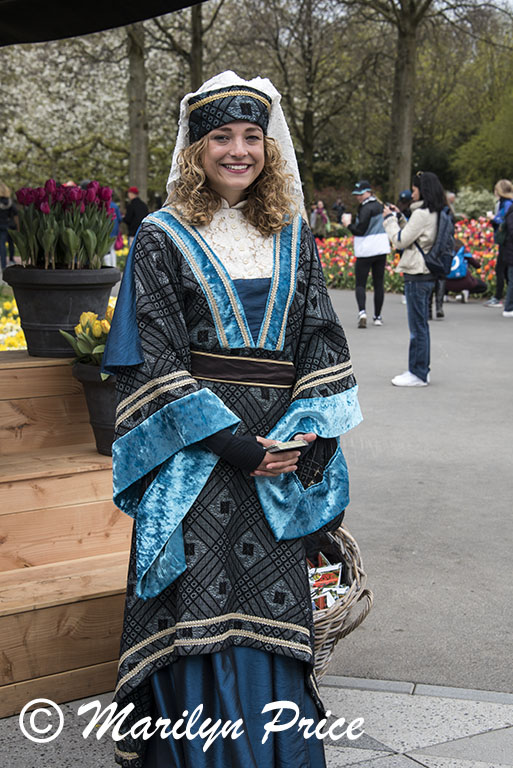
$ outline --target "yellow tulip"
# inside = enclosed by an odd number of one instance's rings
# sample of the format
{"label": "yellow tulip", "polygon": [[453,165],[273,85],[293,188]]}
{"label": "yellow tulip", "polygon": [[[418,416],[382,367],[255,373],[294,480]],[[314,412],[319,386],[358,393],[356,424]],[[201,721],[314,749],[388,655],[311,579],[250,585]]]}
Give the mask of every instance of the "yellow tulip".
{"label": "yellow tulip", "polygon": [[78,334],[82,331],[82,327],[80,323],[76,325],[74,329],[75,334],[78,336]]}
{"label": "yellow tulip", "polygon": [[88,322],[93,323],[97,320],[98,316],[97,314],[90,311],[86,312],[83,312],[80,317],[80,321],[83,327],[85,327]]}
{"label": "yellow tulip", "polygon": [[110,329],[110,324],[108,320],[107,319],[103,319],[102,321],[101,319],[101,327],[104,333],[109,333]]}
{"label": "yellow tulip", "polygon": [[114,311],[114,307],[113,307],[109,305],[106,311],[105,315],[105,319],[110,322],[112,319]]}
{"label": "yellow tulip", "polygon": [[102,334],[102,326],[100,321],[96,320],[95,320],[92,325],[92,329],[93,335],[96,338],[100,338]]}
{"label": "yellow tulip", "polygon": [[4,310],[8,312],[9,311],[12,309],[12,302],[8,301],[5,301],[3,305],[4,306]]}

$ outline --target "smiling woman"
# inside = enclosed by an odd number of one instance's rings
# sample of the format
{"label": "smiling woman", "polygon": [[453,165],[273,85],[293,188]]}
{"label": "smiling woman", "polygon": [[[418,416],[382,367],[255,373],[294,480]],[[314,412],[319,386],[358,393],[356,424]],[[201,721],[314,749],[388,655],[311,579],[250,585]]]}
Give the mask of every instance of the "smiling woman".
{"label": "smiling woman", "polygon": [[[145,219],[131,249],[103,360],[106,371],[117,371],[118,405],[113,460],[115,501],[135,522],[116,700],[121,705],[134,704],[133,723],[147,716],[175,721],[200,707],[214,721],[244,722],[240,738],[217,739],[206,749],[205,739],[150,738],[147,743],[131,727],[116,749],[116,761],[127,768],[225,768],[324,768],[322,738],[303,739],[297,732],[278,730],[262,741],[265,706],[273,700],[292,701],[315,728],[323,709],[315,682],[313,620],[303,537],[321,529],[337,528],[348,499],[347,471],[338,436],[359,422],[360,415],[347,342],[330,302],[310,229],[301,219],[302,195],[296,160],[277,92],[268,80],[245,81],[228,71],[204,84],[200,91],[184,98],[165,208]],[[266,448],[299,435],[308,443],[301,456],[297,448],[273,455]]]}
{"label": "smiling woman", "polygon": [[260,127],[248,122],[242,121],[232,123],[210,132],[207,136],[207,143],[203,156],[203,166],[210,188],[214,190],[232,206],[240,202],[243,198],[248,187],[258,178],[264,167],[264,134]]}

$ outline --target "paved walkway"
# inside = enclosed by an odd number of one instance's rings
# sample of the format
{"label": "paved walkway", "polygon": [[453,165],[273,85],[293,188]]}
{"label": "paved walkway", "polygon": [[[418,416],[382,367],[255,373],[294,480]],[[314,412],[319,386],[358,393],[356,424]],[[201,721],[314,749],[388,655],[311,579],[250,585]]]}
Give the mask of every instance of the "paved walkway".
{"label": "paved walkway", "polygon": [[[513,641],[512,516],[513,320],[503,318],[499,310],[483,308],[480,302],[446,305],[446,320],[432,324],[432,384],[424,389],[393,388],[389,379],[406,368],[408,336],[401,296],[386,296],[383,327],[356,330],[356,305],[350,292],[332,292],[334,303],[346,329],[359,384],[365,421],[343,440],[351,476],[352,501],[345,521],[359,542],[376,603],[362,627],[340,643],[321,687],[324,702],[335,718],[364,718],[364,734],[356,741],[327,742],[328,768],[355,766],[363,768],[509,768],[513,767]],[[66,721],[62,735],[48,744],[34,745],[20,733],[17,717],[0,720],[0,738],[5,764],[13,768],[113,768],[111,739],[83,741],[84,719],[76,717],[79,701],[63,706]],[[98,698],[108,704],[108,694]]]}

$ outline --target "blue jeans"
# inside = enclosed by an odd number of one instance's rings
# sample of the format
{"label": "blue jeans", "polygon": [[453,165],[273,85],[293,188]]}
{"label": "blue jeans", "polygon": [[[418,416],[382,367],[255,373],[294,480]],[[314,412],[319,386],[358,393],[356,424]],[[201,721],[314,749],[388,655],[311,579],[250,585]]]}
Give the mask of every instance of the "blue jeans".
{"label": "blue jeans", "polygon": [[409,371],[426,382],[430,367],[430,336],[428,319],[430,298],[435,285],[435,279],[427,281],[414,281],[406,280],[404,286],[407,308],[408,322],[410,334],[409,357]]}

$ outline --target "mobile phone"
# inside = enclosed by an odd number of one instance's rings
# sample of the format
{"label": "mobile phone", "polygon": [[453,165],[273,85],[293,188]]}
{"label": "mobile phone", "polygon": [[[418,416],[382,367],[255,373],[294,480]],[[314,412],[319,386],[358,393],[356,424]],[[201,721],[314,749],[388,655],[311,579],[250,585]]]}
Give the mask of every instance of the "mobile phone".
{"label": "mobile phone", "polygon": [[288,451],[297,450],[306,446],[308,446],[308,442],[302,439],[285,442],[281,442],[279,441],[275,444],[267,448],[266,447],[266,451],[273,454],[276,454]]}

